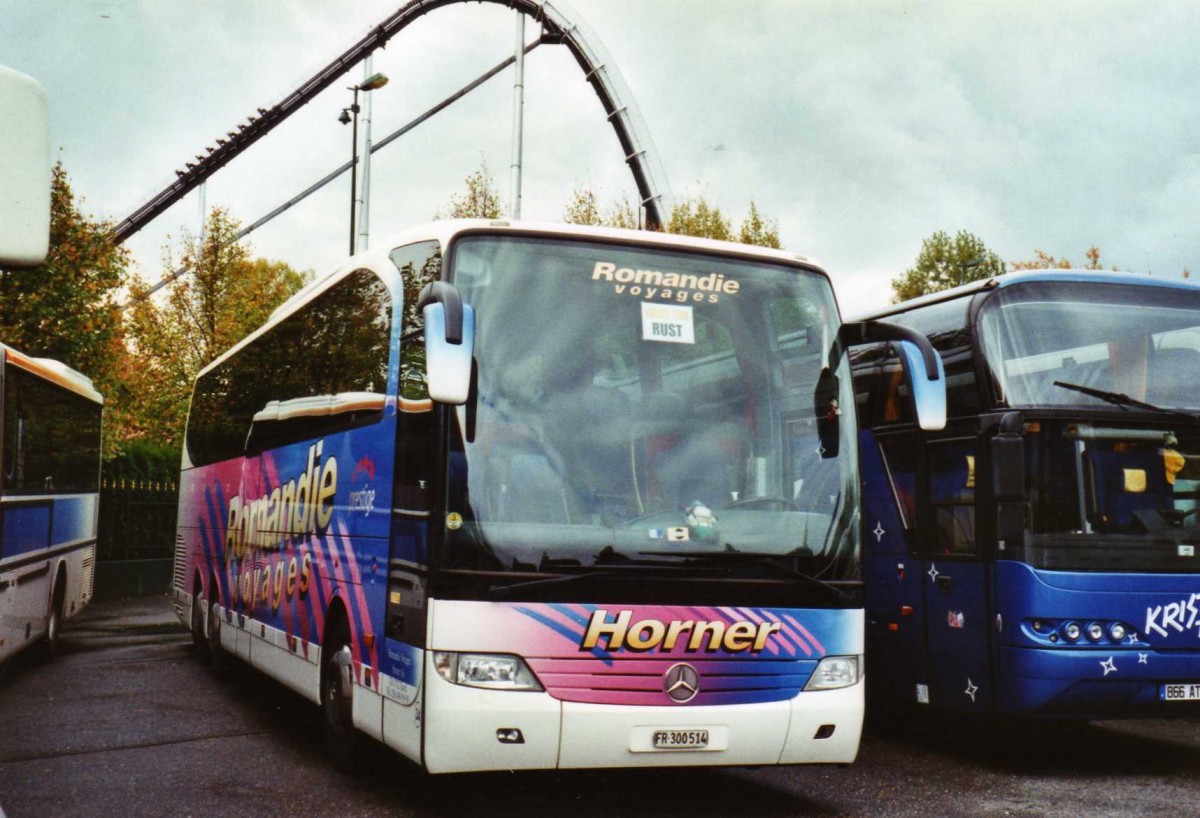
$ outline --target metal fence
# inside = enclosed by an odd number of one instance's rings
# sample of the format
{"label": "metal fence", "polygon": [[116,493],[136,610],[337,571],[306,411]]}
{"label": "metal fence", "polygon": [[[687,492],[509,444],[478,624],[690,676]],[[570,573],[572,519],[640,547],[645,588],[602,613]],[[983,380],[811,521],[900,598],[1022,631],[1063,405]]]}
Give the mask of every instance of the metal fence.
{"label": "metal fence", "polygon": [[173,553],[178,499],[178,484],[172,480],[139,480],[104,476],[101,483],[98,531],[98,561],[116,561],[170,559]]}

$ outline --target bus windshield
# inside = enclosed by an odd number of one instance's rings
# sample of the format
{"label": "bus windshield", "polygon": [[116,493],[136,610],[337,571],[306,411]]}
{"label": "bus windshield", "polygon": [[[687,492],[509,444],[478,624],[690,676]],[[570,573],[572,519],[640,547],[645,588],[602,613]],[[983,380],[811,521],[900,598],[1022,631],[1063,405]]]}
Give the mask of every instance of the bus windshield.
{"label": "bus windshield", "polygon": [[980,308],[979,335],[999,398],[1013,408],[1051,410],[1026,426],[1027,466],[1034,484],[1024,548],[1009,553],[1039,566],[1064,570],[1194,572],[1194,561],[1178,559],[1200,531],[1200,397],[1195,386],[1200,377],[1200,292],[1190,288],[1071,281],[1022,283],[996,290]]}
{"label": "bus windshield", "polygon": [[[817,433],[814,391],[837,330],[837,312],[827,278],[796,265],[609,243],[480,236],[463,237],[451,250],[448,274],[476,313],[477,392],[466,408],[461,406],[450,456],[447,525],[449,567],[513,571],[540,571],[714,553],[794,557],[804,572],[831,579],[854,559],[857,510],[853,422],[840,423],[835,440]],[[842,371],[839,403],[850,406],[850,377]]]}
{"label": "bus windshield", "polygon": [[1194,386],[1200,379],[1200,293],[1192,289],[1095,283],[1082,286],[1075,282],[1028,282],[997,290],[984,302],[979,319],[980,338],[1000,401],[1012,407],[1112,408],[1123,404],[1128,408],[1152,409],[1156,407],[1190,411],[1200,410],[1200,394]]}

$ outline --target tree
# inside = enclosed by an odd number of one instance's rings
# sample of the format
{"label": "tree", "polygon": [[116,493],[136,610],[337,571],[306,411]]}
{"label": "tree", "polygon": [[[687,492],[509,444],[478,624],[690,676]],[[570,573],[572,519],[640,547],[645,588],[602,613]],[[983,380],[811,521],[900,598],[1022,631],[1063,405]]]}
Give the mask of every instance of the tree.
{"label": "tree", "polygon": [[1006,269],[1005,261],[987,248],[981,239],[967,231],[961,229],[953,239],[944,231],[937,231],[925,240],[913,267],[892,280],[893,302],[897,303],[930,293],[938,292],[962,284],[1003,274]]}
{"label": "tree", "polygon": [[777,222],[764,219],[759,212],[755,202],[751,200],[749,214],[740,226],[738,240],[744,244],[766,247],[776,249],[781,249]]}
{"label": "tree", "polygon": [[83,199],[75,197],[65,170],[59,162],[52,171],[50,243],[47,258],[40,267],[30,270],[0,269],[0,340],[27,354],[54,358],[91,377],[102,393],[111,394],[119,368],[122,352],[122,326],[115,296],[127,279],[128,253],[111,240],[111,224],[93,220],[82,212]]}
{"label": "tree", "polygon": [[[1070,269],[1074,267],[1071,261],[1065,257],[1055,257],[1044,252],[1040,249],[1035,249],[1035,258],[1025,261],[1014,261],[1009,264],[1014,271],[1027,270],[1064,269]],[[1100,259],[1100,251],[1097,246],[1093,245],[1086,252],[1087,262],[1082,269],[1097,271],[1103,269]],[[1116,267],[1110,268],[1115,271]]]}
{"label": "tree", "polygon": [[666,232],[674,234],[728,241],[732,241],[734,237],[731,222],[721,211],[719,207],[711,205],[701,196],[688,196],[674,206],[666,227]]}
{"label": "tree", "polygon": [[500,196],[495,188],[494,181],[485,162],[465,179],[466,191],[463,195],[455,195],[450,198],[448,218],[475,218],[496,219],[501,217],[502,211]]}
{"label": "tree", "polygon": [[640,225],[637,213],[626,194],[618,201],[612,202],[602,214],[600,210],[596,195],[592,189],[585,187],[577,187],[573,192],[572,197],[564,210],[563,221],[569,224],[604,226],[628,229],[639,229]]}
{"label": "tree", "polygon": [[[149,285],[135,276],[127,325],[132,349],[124,377],[135,415],[127,435],[176,445],[182,436],[192,382],[206,364],[266,321],[275,308],[303,286],[308,277],[283,263],[251,258],[249,249],[235,240],[240,225],[226,210],[215,208],[209,216],[203,240],[186,236],[180,263],[192,274],[175,282],[162,303],[147,296]],[[177,266],[167,260],[168,270]]]}

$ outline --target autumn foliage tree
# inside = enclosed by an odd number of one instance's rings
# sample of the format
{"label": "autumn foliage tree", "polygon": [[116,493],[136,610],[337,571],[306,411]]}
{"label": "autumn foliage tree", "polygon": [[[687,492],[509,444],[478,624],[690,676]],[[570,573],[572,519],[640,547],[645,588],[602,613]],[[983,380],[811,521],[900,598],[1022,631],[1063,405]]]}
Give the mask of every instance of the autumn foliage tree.
{"label": "autumn foliage tree", "polygon": [[480,168],[468,176],[465,181],[465,192],[451,196],[447,218],[477,218],[496,219],[501,217],[502,211],[500,196],[495,187],[494,180],[486,164],[482,163]]}
{"label": "autumn foliage tree", "polygon": [[[1009,262],[1011,269],[1015,271],[1057,269],[1070,269],[1074,267],[1070,260],[1065,257],[1056,257],[1046,253],[1040,249],[1035,249],[1033,259]],[[1087,262],[1082,269],[1088,270],[1103,270],[1100,260],[1100,250],[1093,244],[1086,253]]]}
{"label": "autumn foliage tree", "polygon": [[[728,241],[780,249],[778,223],[762,216],[754,200],[750,202],[748,215],[735,230],[731,219],[722,212],[719,206],[712,205],[702,196],[689,196],[676,204],[664,229],[667,233]],[[571,224],[594,225],[635,229],[640,226],[636,211],[626,196],[602,209],[593,190],[587,187],[576,187],[563,213],[563,220]]]}
{"label": "autumn foliage tree", "polygon": [[[285,264],[251,257],[249,248],[236,240],[240,224],[227,211],[217,208],[209,216],[203,238],[186,237],[179,264],[191,273],[173,283],[161,301],[148,296],[149,285],[136,276],[132,284],[128,323],[132,352],[125,378],[130,398],[136,407],[137,428],[131,430],[131,436],[144,436],[175,445],[183,433],[191,387],[198,372],[208,363],[266,321],[277,306],[302,287],[308,278]],[[169,270],[177,266],[168,259]]]}

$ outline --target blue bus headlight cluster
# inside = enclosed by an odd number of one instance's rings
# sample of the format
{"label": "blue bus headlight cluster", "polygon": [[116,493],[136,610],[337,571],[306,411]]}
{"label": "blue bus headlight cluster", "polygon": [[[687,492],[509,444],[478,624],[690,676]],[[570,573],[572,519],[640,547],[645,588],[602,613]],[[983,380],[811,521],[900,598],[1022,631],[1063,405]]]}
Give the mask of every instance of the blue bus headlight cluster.
{"label": "blue bus headlight cluster", "polygon": [[532,691],[542,691],[543,687],[521,657],[504,654],[475,654],[434,651],[433,656],[435,668],[442,678],[454,684],[477,688]]}
{"label": "blue bus headlight cluster", "polygon": [[859,656],[827,656],[820,661],[804,688],[805,691],[826,690],[848,687],[857,683],[859,679]]}
{"label": "blue bus headlight cluster", "polygon": [[1056,644],[1081,644],[1122,643],[1131,631],[1125,623],[1119,621],[1103,620],[1052,620],[1036,619],[1025,622],[1027,634],[1038,640]]}

